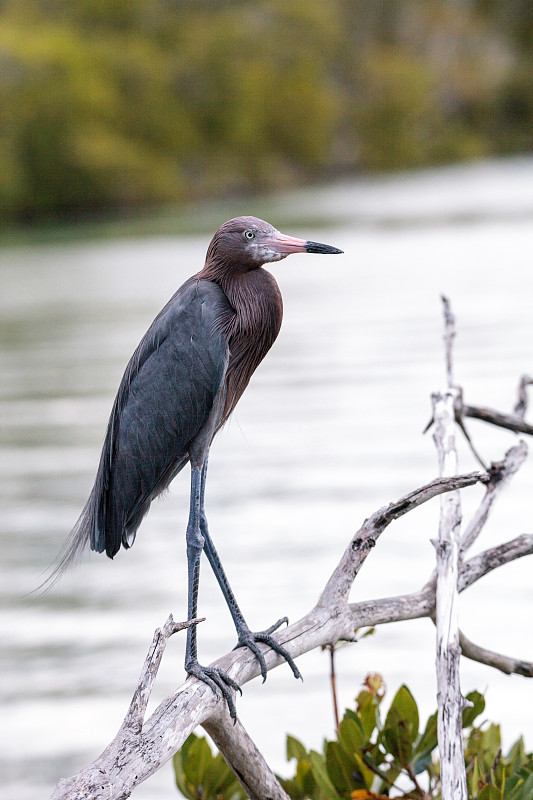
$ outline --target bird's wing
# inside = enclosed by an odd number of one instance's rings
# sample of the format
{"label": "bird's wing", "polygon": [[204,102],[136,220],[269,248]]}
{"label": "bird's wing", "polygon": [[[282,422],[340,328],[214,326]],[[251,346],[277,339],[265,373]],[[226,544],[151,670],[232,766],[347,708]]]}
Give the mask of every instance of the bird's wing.
{"label": "bird's wing", "polygon": [[167,487],[172,479],[187,462],[189,446],[205,425],[218,395],[223,389],[229,354],[226,340],[215,325],[216,320],[230,308],[227,298],[216,283],[192,278],[183,285],[156,318],[140,343],[126,369],[118,391],[110,418],[94,488],[75,530],[75,536],[90,542],[92,550],[105,551],[112,558],[123,543],[126,548],[132,544],[136,531],[152,500]]}

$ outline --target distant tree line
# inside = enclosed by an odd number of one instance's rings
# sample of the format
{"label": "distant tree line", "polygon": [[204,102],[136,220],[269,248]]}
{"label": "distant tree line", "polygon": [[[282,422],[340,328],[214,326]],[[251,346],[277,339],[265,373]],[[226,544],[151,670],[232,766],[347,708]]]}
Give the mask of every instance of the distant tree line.
{"label": "distant tree line", "polygon": [[232,193],[269,190],[346,173],[401,169],[529,150],[533,143],[533,2],[527,0],[275,0],[0,0],[0,222],[20,222],[120,210]]}

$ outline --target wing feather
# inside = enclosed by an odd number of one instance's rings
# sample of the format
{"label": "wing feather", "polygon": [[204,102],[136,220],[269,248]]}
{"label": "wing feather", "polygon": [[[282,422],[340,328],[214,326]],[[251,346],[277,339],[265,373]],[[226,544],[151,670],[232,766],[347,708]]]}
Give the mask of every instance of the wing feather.
{"label": "wing feather", "polygon": [[215,324],[220,315],[228,312],[229,303],[221,288],[213,282],[192,278],[180,288],[156,318],[139,344],[124,373],[112,410],[93,490],[71,535],[70,543],[58,569],[62,572],[88,543],[95,550],[113,557],[122,545],[130,547],[140,523],[154,498],[163,491],[189,460],[189,448],[206,423],[219,395],[223,391],[229,355],[226,337]]}

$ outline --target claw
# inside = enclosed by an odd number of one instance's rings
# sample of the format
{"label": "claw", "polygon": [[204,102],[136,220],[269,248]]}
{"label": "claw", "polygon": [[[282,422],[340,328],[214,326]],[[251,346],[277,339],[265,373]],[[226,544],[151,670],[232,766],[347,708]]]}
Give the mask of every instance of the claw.
{"label": "claw", "polygon": [[242,689],[228,674],[219,668],[213,667],[203,667],[197,661],[189,664],[185,667],[188,674],[197,678],[207,684],[216,696],[218,688],[227,704],[230,715],[235,725],[237,718],[237,713],[231,689],[242,694]]}

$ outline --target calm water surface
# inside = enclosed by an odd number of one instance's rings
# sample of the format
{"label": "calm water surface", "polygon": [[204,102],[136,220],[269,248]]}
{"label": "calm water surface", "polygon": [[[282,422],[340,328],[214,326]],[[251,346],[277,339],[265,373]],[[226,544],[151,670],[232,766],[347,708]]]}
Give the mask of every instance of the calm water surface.
{"label": "calm water surface", "polygon": [[[295,621],[310,609],[356,527],[377,507],[436,477],[436,459],[431,437],[420,435],[430,415],[430,393],[443,385],[440,292],[450,295],[458,320],[455,372],[469,402],[511,410],[520,374],[533,371],[533,160],[526,159],[327,188],[280,198],[274,222],[287,233],[334,244],[345,250],[344,257],[295,256],[272,267],[284,295],[285,319],[281,335],[212,450],[208,486],[209,524],[240,602],[253,628],[262,628],[286,613]],[[178,476],[167,499],[154,504],[132,551],[120,553],[114,562],[92,555],[42,599],[23,596],[37,585],[77,517],[90,490],[113,397],[128,358],[155,314],[180,284],[202,265],[209,236],[171,237],[24,247],[1,250],[1,541],[0,609],[2,725],[0,759],[4,799],[27,800],[48,796],[59,777],[73,773],[97,756],[120,726],[153,632],[171,612],[183,619],[186,600],[184,531],[187,517],[188,474]],[[295,682],[286,666],[271,672],[266,684],[248,684],[238,705],[241,718],[276,770],[288,774],[284,753],[286,731],[316,748],[333,730],[326,655],[316,652],[300,659],[304,683]],[[389,698],[403,680],[411,686],[426,717],[435,707],[434,631],[430,622],[418,621],[388,627],[337,654],[341,704],[349,705],[368,671],[381,671],[389,685]],[[464,632],[477,643],[532,661],[530,560],[525,559],[491,574],[462,597],[460,613]],[[418,590],[432,569],[438,507],[434,502],[387,530],[355,583],[353,600]],[[463,661],[462,688],[486,690],[488,717],[502,722],[507,745],[522,731],[532,749],[533,682]],[[490,546],[532,529],[533,466],[528,461],[494,512],[478,547]],[[208,568],[203,571],[199,612],[207,618],[200,631],[200,656],[206,663],[234,646],[233,627]],[[170,643],[153,696],[157,703],[182,681],[183,636]],[[515,438],[472,421],[469,428],[486,460],[498,459]],[[133,793],[141,800],[177,797],[169,765]],[[325,221],[288,228],[283,221],[297,205],[300,216]],[[482,490],[475,488],[464,495],[465,515],[472,514]],[[461,447],[462,469],[477,468],[465,447]]]}

